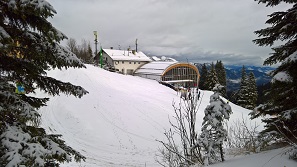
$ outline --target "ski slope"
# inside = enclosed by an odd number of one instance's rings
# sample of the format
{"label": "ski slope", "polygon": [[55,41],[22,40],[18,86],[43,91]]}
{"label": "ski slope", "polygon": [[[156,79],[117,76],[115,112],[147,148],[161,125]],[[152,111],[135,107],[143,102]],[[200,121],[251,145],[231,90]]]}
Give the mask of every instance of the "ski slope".
{"label": "ski slope", "polygon": [[[87,157],[86,161],[79,164],[72,162],[61,166],[112,167],[122,166],[126,167],[153,166],[159,166],[155,161],[155,156],[161,144],[155,140],[164,140],[164,129],[168,130],[170,127],[168,120],[175,114],[171,103],[180,101],[179,95],[173,90],[160,84],[155,81],[133,76],[114,73],[109,72],[94,66],[88,65],[86,69],[53,70],[48,72],[49,76],[84,87],[89,93],[80,99],[72,96],[63,95],[51,97],[46,107],[41,108],[40,112],[42,116],[42,126],[46,129],[48,133],[61,134],[66,143]],[[209,104],[209,98],[212,92],[208,91],[202,91],[202,96],[197,118],[197,125],[201,125],[205,107]],[[235,105],[231,103],[233,113],[230,119],[230,123],[243,117],[246,118],[250,111]],[[45,94],[40,92],[36,96],[49,97]]]}

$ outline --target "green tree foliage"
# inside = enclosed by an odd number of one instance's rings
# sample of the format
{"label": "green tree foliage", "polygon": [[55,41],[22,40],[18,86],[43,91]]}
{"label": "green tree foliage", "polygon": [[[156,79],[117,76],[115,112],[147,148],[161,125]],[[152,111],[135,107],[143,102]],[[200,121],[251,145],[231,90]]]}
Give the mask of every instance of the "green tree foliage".
{"label": "green tree foliage", "polygon": [[217,161],[224,161],[224,154],[222,146],[227,137],[227,131],[224,127],[224,120],[228,120],[229,119],[232,112],[230,105],[222,100],[220,97],[220,93],[223,86],[216,84],[214,88],[212,89],[214,93],[214,94],[210,96],[210,103],[205,109],[205,117],[204,115],[201,131],[201,133],[198,139],[198,142],[202,147],[205,152],[204,159],[204,165],[209,165],[207,164],[213,163]]}
{"label": "green tree foliage", "polygon": [[[275,12],[269,15],[269,19],[265,22],[271,26],[254,32],[260,37],[252,42],[254,42],[260,46],[268,46],[272,47],[273,53],[272,51],[271,56],[264,61],[264,65],[270,65],[280,63],[280,65],[272,73],[273,78],[271,88],[268,92],[266,97],[267,101],[254,112],[252,114],[253,118],[262,115],[268,115],[272,116],[263,120],[266,124],[263,134],[268,134],[283,139],[296,146],[297,140],[296,136],[297,132],[297,94],[296,96],[297,88],[297,39],[297,19],[296,15],[297,11],[297,6],[296,1],[290,0],[258,0],[259,3],[266,4],[267,7],[279,5],[280,3],[284,2],[293,6],[285,11],[281,11]],[[277,46],[273,45],[277,41],[284,41],[281,45]],[[292,156],[297,159],[297,148]]]}
{"label": "green tree foliage", "polygon": [[240,88],[238,91],[235,96],[235,103],[245,108],[250,109],[254,109],[256,106],[257,101],[258,97],[257,87],[256,84],[256,80],[254,75],[252,72],[247,76],[245,67],[244,66],[242,67],[241,78]]}
{"label": "green tree foliage", "polygon": [[219,83],[219,82],[216,71],[215,70],[214,64],[212,62],[211,68],[207,73],[206,81],[205,84],[206,90],[212,90],[215,85]]}
{"label": "green tree foliage", "polygon": [[200,77],[199,88],[203,90],[204,90],[208,89],[206,87],[207,74],[208,72],[205,62],[202,66],[201,72],[200,73]]}
{"label": "green tree foliage", "polygon": [[222,96],[226,97],[227,95],[226,89],[227,85],[226,74],[225,68],[222,62],[223,61],[217,61],[215,65],[215,70],[217,74],[218,80],[220,85],[224,86],[221,90],[221,92],[220,92]]}
{"label": "green tree foliage", "polygon": [[256,80],[254,75],[253,72],[250,72],[248,78],[247,83],[248,81],[248,103],[246,107],[247,108],[252,110],[253,109],[257,106],[256,105],[258,98],[258,93],[256,84]]}
{"label": "green tree foliage", "polygon": [[257,103],[258,96],[258,92],[256,82],[255,76],[253,72],[249,72],[251,73],[247,76],[246,71],[244,66],[242,66],[241,73],[240,87],[238,91],[235,94],[233,98],[235,99],[235,103],[240,106],[251,110],[255,108]]}
{"label": "green tree foliage", "polygon": [[38,98],[30,96],[24,92],[20,94],[15,93],[16,86],[15,83],[23,87],[25,91],[34,93],[37,88],[51,95],[58,95],[61,93],[81,97],[88,92],[82,87],[63,82],[47,76],[47,70],[58,68],[59,69],[71,67],[85,67],[76,56],[58,43],[67,37],[65,35],[53,27],[48,18],[53,16],[56,12],[52,6],[45,1],[21,0],[1,0],[0,4],[0,102],[0,166],[56,166],[60,162],[68,162],[73,160],[80,161],[86,159],[81,154],[65,144],[59,135],[47,134],[44,129],[39,127],[40,115],[37,111],[40,107],[44,106],[48,100],[47,98]]}
{"label": "green tree foliage", "polygon": [[235,100],[236,98],[236,104],[241,106],[245,108],[248,108],[249,104],[249,89],[248,78],[247,76],[245,67],[243,65],[242,69],[241,76],[240,88],[236,94],[235,97],[236,95]]}

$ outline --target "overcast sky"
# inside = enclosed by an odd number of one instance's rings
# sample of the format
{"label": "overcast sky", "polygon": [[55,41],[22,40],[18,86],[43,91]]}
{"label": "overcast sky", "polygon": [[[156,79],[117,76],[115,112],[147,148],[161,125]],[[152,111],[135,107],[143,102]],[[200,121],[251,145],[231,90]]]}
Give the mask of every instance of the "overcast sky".
{"label": "overcast sky", "polygon": [[[98,31],[99,42],[103,48],[110,48],[110,47],[126,49],[130,46],[133,50],[135,47],[135,40],[138,39],[138,50],[142,51],[150,56],[179,56],[179,60],[204,63],[218,60],[222,60],[224,64],[249,65],[254,65],[261,66],[272,50],[268,47],[259,47],[251,41],[257,37],[253,31],[268,27],[264,24],[267,19],[267,15],[275,11],[284,10],[289,6],[284,5],[273,8],[268,8],[263,4],[259,4],[253,0],[48,0],[53,6],[58,13],[50,20],[53,25],[69,37],[76,39],[79,44],[82,39],[89,40],[94,50],[94,38],[93,31]],[[65,45],[65,41],[61,44]]]}

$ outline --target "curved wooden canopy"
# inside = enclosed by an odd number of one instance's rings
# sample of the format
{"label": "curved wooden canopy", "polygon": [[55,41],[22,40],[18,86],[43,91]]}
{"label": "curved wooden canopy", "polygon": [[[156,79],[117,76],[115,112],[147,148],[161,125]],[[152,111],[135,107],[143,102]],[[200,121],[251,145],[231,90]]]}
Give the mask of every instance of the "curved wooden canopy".
{"label": "curved wooden canopy", "polygon": [[173,64],[168,67],[163,71],[162,76],[164,75],[169,71],[174,68],[181,67],[188,67],[194,70],[195,72],[196,70],[198,80],[200,78],[200,74],[197,67],[194,65],[187,63],[175,63],[177,64]]}

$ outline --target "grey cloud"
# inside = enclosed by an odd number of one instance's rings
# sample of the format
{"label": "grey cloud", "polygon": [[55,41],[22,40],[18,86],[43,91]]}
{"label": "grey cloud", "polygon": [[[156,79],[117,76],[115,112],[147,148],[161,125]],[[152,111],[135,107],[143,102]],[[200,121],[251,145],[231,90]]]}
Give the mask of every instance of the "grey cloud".
{"label": "grey cloud", "polygon": [[176,0],[102,0],[48,0],[58,12],[52,21],[55,27],[59,29],[69,37],[75,38],[79,41],[84,38],[92,43],[94,39],[93,32],[95,29],[99,34],[99,41],[102,46],[106,48],[112,46],[117,49],[119,44],[123,50],[129,47],[134,47],[136,37],[139,41],[139,49],[151,55],[184,56],[202,61],[212,60],[216,61],[219,58],[229,64],[236,63],[261,65],[264,59],[268,57],[271,51],[270,48],[261,48],[252,43],[253,39],[257,38],[253,32],[267,26],[264,24],[267,19],[267,15],[274,11],[286,9],[286,5],[276,8],[271,9],[250,0],[227,0],[221,1],[207,0],[188,0],[184,1]]}

